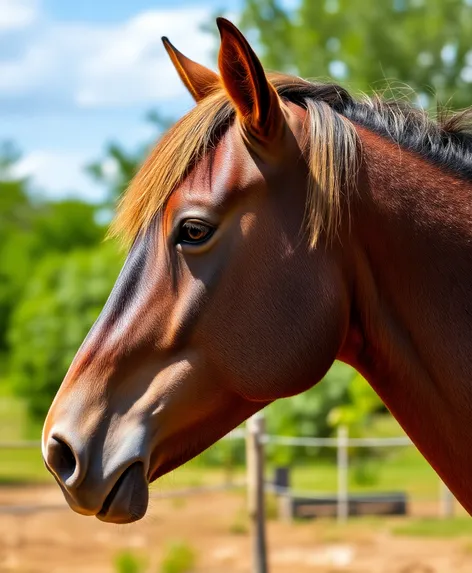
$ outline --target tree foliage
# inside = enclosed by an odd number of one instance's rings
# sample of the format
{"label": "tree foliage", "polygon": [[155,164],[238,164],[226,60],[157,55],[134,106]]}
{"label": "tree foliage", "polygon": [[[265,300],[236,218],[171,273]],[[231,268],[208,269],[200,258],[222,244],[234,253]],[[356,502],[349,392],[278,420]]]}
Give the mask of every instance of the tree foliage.
{"label": "tree foliage", "polygon": [[40,420],[44,417],[61,382],[76,352],[102,308],[117,277],[122,260],[115,245],[107,244],[98,248],[74,251],[66,257],[59,253],[51,254],[43,258],[31,276],[22,299],[14,311],[9,332],[9,342],[11,346],[11,366],[10,375],[15,392],[25,400],[32,418]]}
{"label": "tree foliage", "polygon": [[472,3],[467,0],[328,0],[321,1],[300,0],[293,9],[284,8],[281,0],[246,0],[241,25],[245,31],[258,39],[266,66],[270,69],[295,73],[303,77],[332,78],[356,90],[369,91],[382,88],[388,80],[407,84],[422,96],[421,102],[431,106],[434,93],[439,101],[460,108],[471,104],[470,88],[472,81],[472,55],[470,39],[472,35]]}
{"label": "tree foliage", "polygon": [[13,309],[22,295],[24,288],[28,283],[35,265],[43,257],[50,253],[66,253],[76,248],[93,246],[102,239],[104,230],[95,221],[95,207],[77,200],[67,200],[52,202],[33,200],[29,191],[29,180],[16,178],[11,174],[19,155],[10,144],[4,144],[0,149],[0,353],[6,353],[8,349],[6,334]]}

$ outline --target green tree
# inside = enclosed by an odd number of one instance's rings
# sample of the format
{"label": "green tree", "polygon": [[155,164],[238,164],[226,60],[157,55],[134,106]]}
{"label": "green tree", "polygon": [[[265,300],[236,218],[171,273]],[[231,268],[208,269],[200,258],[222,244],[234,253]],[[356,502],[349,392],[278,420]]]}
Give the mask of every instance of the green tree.
{"label": "green tree", "polygon": [[330,412],[327,420],[328,424],[335,427],[344,426],[348,427],[350,437],[363,437],[364,432],[372,418],[383,406],[379,397],[360,374],[354,376],[347,389],[347,392],[349,400],[345,403],[336,405]]}
{"label": "green tree", "polygon": [[434,93],[442,104],[450,101],[455,108],[471,105],[470,88],[472,81],[472,55],[470,44],[472,33],[472,3],[468,0],[300,0],[293,9],[284,8],[281,0],[246,0],[240,24],[245,31],[258,39],[264,62],[269,69],[295,73],[303,77],[333,78],[348,87],[368,92],[373,88],[382,88],[384,79],[406,83],[422,96],[421,102],[430,105]]}
{"label": "green tree", "polygon": [[28,179],[15,178],[13,170],[20,155],[11,143],[5,143],[0,146],[0,354],[5,354],[8,350],[6,335],[11,315],[15,306],[20,299],[38,261],[47,254],[53,252],[68,252],[79,247],[95,246],[103,238],[104,230],[95,220],[95,207],[77,200],[68,200],[53,202],[33,200],[29,189],[30,183]]}
{"label": "green tree", "polygon": [[34,253],[38,258],[52,252],[66,253],[77,248],[95,247],[103,240],[105,228],[97,223],[96,218],[97,207],[79,200],[68,199],[66,200],[44,203],[36,212],[31,225],[31,230],[35,238]]}
{"label": "green tree", "polygon": [[[347,426],[350,438],[357,438],[368,437],[370,428],[376,414],[385,409],[379,397],[360,374],[357,374],[348,387],[348,400],[344,403],[340,403],[331,410],[328,417],[328,421],[333,427]],[[373,484],[378,477],[379,461],[387,455],[386,448],[368,447],[350,447],[351,460],[350,464],[354,472],[354,476],[357,483],[365,485]]]}
{"label": "green tree", "polygon": [[119,271],[122,261],[115,245],[108,243],[95,249],[74,251],[66,256],[56,253],[45,257],[38,265],[30,278],[23,298],[14,311],[9,332],[9,340],[11,347],[11,363],[10,374],[12,387],[15,393],[25,400],[29,412],[33,420],[42,420],[78,348],[104,305]]}
{"label": "green tree", "polygon": [[28,180],[16,178],[12,174],[15,163],[19,158],[19,154],[12,144],[6,142],[0,145],[0,353],[5,352],[6,348],[5,334],[12,308],[18,296],[18,291],[28,272],[32,239],[29,233],[34,212],[27,193]]}
{"label": "green tree", "polygon": [[12,142],[2,142],[0,146],[0,375],[5,370],[6,356],[8,349],[6,334],[12,311],[20,296],[24,285],[31,271],[35,239],[32,232],[32,227],[37,208],[30,199],[29,192],[29,180],[25,178],[19,178],[14,175],[14,168],[21,155]]}
{"label": "green tree", "polygon": [[[349,387],[356,375],[355,371],[347,365],[341,362],[335,362],[323,380],[312,388],[304,393],[287,399],[276,401],[266,409],[267,427],[268,432],[272,434],[292,436],[315,437],[329,436],[332,432],[332,426],[329,422],[329,414],[333,408],[349,402]],[[316,448],[296,448],[268,445],[267,450],[270,459],[279,464],[288,464],[300,459],[318,456],[321,452]]]}

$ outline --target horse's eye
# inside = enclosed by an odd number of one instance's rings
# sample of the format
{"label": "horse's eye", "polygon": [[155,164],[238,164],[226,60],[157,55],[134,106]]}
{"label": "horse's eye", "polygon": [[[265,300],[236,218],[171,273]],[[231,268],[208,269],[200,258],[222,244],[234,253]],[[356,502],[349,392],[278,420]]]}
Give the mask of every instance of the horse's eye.
{"label": "horse's eye", "polygon": [[181,223],[177,242],[182,244],[197,245],[205,242],[214,234],[214,227],[202,221],[195,219],[188,219]]}

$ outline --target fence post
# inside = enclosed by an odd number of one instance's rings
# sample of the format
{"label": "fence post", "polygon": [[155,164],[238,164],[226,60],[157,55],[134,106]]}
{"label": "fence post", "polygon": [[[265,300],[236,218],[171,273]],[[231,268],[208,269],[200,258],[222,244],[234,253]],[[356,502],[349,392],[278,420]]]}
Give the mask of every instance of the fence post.
{"label": "fence post", "polygon": [[267,557],[266,544],[265,521],[264,478],[264,446],[262,438],[265,431],[265,421],[263,415],[259,413],[248,419],[247,426],[246,450],[247,462],[248,507],[248,509],[251,525],[251,535],[253,546],[253,573],[267,573]]}
{"label": "fence post", "polygon": [[337,444],[337,473],[338,480],[337,503],[337,519],[339,523],[343,523],[347,520],[349,511],[348,488],[348,429],[345,425],[338,427]]}
{"label": "fence post", "polygon": [[441,494],[440,505],[440,513],[441,517],[445,518],[454,517],[454,496],[445,483],[441,479],[440,484],[440,490]]}

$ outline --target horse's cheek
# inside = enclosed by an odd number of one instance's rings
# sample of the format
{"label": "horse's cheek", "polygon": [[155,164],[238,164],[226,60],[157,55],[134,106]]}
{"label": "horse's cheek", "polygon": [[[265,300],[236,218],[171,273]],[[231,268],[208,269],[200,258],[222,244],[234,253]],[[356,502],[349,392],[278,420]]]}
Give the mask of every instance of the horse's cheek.
{"label": "horse's cheek", "polygon": [[232,294],[245,304],[222,305],[213,327],[216,334],[209,345],[208,357],[228,386],[250,400],[269,401],[303,392],[318,382],[332,365],[344,338],[347,327],[348,303],[345,284],[337,265],[325,259],[317,267],[317,273],[305,274],[303,280],[287,283],[280,278],[266,285],[261,283],[250,293],[244,293],[244,283],[240,284],[238,293]]}

